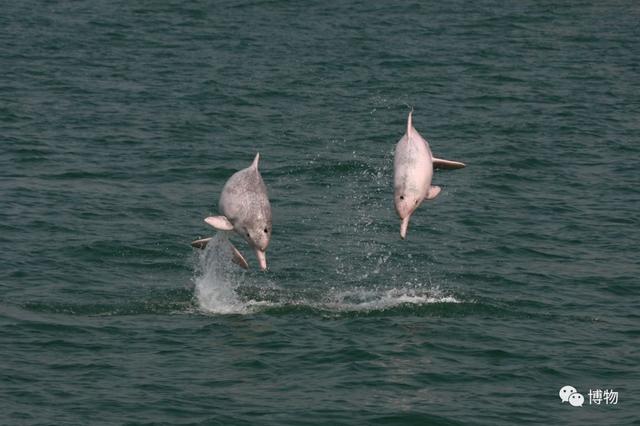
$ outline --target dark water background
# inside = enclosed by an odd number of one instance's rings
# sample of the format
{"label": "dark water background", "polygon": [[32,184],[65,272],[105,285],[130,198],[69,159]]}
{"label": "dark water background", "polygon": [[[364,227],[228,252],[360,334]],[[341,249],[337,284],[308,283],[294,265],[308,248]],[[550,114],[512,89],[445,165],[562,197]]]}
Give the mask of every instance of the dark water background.
{"label": "dark water background", "polygon": [[[410,2],[162,1],[3,1],[0,17],[0,424],[583,424],[640,424],[640,329],[639,299],[640,185],[640,7],[633,1]],[[257,272],[255,256],[238,240],[253,269],[245,273],[226,262],[221,236],[203,254],[192,251],[189,241],[212,232],[201,219],[217,210],[218,194],[230,174],[249,165],[258,150],[262,154],[261,171],[270,191],[274,221],[268,273]],[[464,170],[437,172],[434,181],[444,192],[414,215],[407,241],[401,241],[392,202],[392,152],[404,129],[409,106],[415,107],[414,126],[429,140],[435,155],[468,163]],[[588,400],[580,409],[561,403],[557,393],[563,385],[574,385]],[[620,393],[618,405],[589,405],[588,389],[612,389]]]}

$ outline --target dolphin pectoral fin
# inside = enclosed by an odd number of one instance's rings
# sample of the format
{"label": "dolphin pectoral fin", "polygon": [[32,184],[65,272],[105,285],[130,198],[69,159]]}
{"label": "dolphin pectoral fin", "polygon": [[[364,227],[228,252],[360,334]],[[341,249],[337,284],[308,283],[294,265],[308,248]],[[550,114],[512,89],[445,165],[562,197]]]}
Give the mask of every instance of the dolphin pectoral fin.
{"label": "dolphin pectoral fin", "polygon": [[195,248],[202,249],[203,249],[207,246],[208,242],[212,239],[212,237],[208,237],[210,238],[206,238],[197,240],[191,242],[191,246]]}
{"label": "dolphin pectoral fin", "polygon": [[243,256],[236,248],[233,244],[230,243],[232,254],[232,262],[235,263],[241,267],[245,269],[248,269],[248,264],[246,260]]}
{"label": "dolphin pectoral fin", "polygon": [[464,163],[460,162],[436,158],[435,157],[432,159],[433,163],[433,168],[436,169],[458,169],[463,168],[466,166]]}
{"label": "dolphin pectoral fin", "polygon": [[436,198],[439,194],[441,191],[441,187],[437,186],[431,186],[427,195],[425,198],[427,200],[432,200]]}
{"label": "dolphin pectoral fin", "polygon": [[216,229],[220,230],[225,231],[233,230],[233,226],[229,220],[224,216],[211,216],[204,219],[204,221]]}

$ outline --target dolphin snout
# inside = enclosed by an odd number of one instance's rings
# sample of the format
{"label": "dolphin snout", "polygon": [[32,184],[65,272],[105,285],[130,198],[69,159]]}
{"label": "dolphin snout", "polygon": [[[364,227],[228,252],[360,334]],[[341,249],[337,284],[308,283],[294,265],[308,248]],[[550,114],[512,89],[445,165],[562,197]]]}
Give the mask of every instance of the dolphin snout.
{"label": "dolphin snout", "polygon": [[263,271],[267,269],[267,266],[266,255],[264,251],[257,249],[255,251],[257,259],[258,259],[260,268]]}
{"label": "dolphin snout", "polygon": [[402,220],[400,230],[400,235],[403,240],[406,238],[406,235],[408,228],[410,217],[409,215]]}

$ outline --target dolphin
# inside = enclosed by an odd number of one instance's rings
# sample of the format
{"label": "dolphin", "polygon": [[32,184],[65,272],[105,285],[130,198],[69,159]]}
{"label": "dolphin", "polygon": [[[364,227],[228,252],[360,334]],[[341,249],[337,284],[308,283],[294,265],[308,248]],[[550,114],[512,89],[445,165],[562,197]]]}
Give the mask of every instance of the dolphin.
{"label": "dolphin", "polygon": [[406,132],[396,145],[394,159],[394,202],[396,211],[401,220],[400,234],[401,238],[405,239],[411,215],[423,201],[436,199],[441,190],[440,186],[431,186],[434,168],[451,169],[465,168],[464,163],[435,158],[432,153],[428,143],[417,131],[412,125],[412,110],[408,116]]}
{"label": "dolphin", "polygon": [[[272,230],[272,214],[266,186],[258,169],[259,153],[257,153],[253,162],[250,166],[233,174],[224,185],[219,201],[219,211],[223,214],[218,216],[212,216],[205,218],[205,222],[219,230],[226,231],[234,231],[246,240],[250,247],[254,249],[261,270],[267,270],[266,251],[269,244]],[[239,251],[232,245],[233,261],[247,270],[248,263]],[[212,238],[206,238],[191,242],[192,247],[204,248]]]}

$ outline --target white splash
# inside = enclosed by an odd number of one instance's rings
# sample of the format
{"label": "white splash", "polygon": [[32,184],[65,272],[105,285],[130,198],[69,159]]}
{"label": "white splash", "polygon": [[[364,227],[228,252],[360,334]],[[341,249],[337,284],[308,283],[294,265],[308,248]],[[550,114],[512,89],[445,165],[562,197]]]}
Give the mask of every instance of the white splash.
{"label": "white splash", "polygon": [[196,272],[194,277],[195,289],[195,295],[200,309],[206,312],[220,314],[245,314],[249,312],[248,306],[241,300],[236,292],[237,287],[243,283],[244,275],[237,266],[231,262],[231,247],[227,237],[224,233],[217,233],[207,245],[205,249],[199,252],[196,267]]}
{"label": "white splash", "polygon": [[333,289],[329,296],[328,301],[317,306],[331,311],[350,312],[361,312],[380,311],[404,305],[423,305],[437,303],[460,303],[459,300],[452,296],[444,294],[437,288],[426,291],[421,289],[406,288],[376,289],[355,288],[355,289],[337,291]]}

